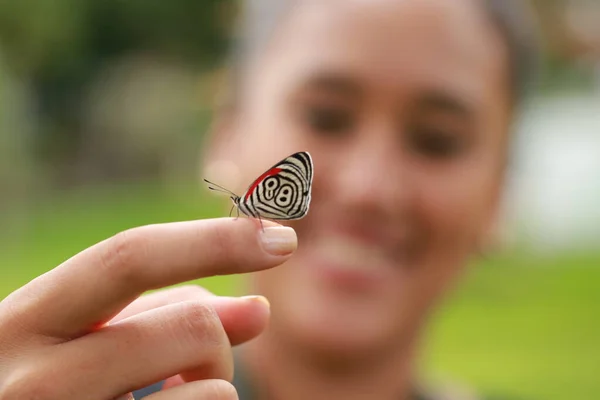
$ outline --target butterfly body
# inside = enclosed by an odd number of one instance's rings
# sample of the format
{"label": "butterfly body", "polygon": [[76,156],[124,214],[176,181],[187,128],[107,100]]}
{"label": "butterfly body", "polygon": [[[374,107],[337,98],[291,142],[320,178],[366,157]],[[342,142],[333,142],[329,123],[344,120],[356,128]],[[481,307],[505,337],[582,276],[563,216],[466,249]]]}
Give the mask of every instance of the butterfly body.
{"label": "butterfly body", "polygon": [[229,193],[234,206],[245,215],[259,219],[263,218],[274,220],[294,220],[303,218],[308,212],[310,204],[313,173],[313,165],[311,155],[307,152],[298,152],[282,160],[266,171],[252,183],[243,195],[239,196],[225,189],[206,180],[205,181],[210,184],[209,189],[223,191]]}

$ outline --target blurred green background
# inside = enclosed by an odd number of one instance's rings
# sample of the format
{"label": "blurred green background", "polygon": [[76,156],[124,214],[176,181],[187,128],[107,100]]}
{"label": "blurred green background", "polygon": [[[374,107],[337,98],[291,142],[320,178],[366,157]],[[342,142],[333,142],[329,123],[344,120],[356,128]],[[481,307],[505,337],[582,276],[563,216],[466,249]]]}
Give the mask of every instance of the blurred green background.
{"label": "blurred green background", "polygon": [[[124,229],[144,224],[222,216],[229,210],[204,191],[200,182],[201,148],[232,25],[235,1],[69,0],[0,1],[0,298],[89,246]],[[507,245],[501,253],[474,263],[466,279],[437,314],[427,338],[422,370],[434,379],[455,379],[491,393],[511,394],[524,399],[588,400],[600,397],[600,213],[600,166],[598,154],[600,125],[600,35],[594,24],[585,24],[586,19],[600,20],[600,7],[594,2],[538,1],[546,51],[540,89],[522,117],[507,197]],[[239,277],[216,277],[199,282],[218,294],[240,293]]]}

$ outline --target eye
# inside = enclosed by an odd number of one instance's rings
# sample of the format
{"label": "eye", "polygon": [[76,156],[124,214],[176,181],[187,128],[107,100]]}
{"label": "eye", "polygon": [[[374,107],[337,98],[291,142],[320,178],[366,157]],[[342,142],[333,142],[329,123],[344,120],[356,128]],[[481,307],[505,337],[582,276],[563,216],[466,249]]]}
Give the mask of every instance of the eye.
{"label": "eye", "polygon": [[423,156],[434,159],[450,159],[458,156],[465,151],[468,143],[464,136],[453,132],[447,129],[422,125],[413,127],[409,132],[408,143],[411,150]]}
{"label": "eye", "polygon": [[304,114],[304,118],[305,122],[313,132],[330,135],[338,135],[350,131],[354,125],[355,119],[352,111],[346,108],[337,106],[324,106],[310,106],[305,109]]}

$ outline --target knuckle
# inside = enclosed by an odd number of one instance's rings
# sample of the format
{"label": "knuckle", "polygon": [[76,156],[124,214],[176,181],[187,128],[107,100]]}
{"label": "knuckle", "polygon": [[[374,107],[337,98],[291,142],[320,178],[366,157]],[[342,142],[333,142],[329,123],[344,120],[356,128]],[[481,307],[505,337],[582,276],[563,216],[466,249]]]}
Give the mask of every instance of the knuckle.
{"label": "knuckle", "polygon": [[184,308],[183,317],[180,321],[184,333],[195,341],[200,341],[202,346],[219,346],[223,344],[226,339],[226,335],[216,312],[213,307],[197,302],[186,302],[181,305]]}
{"label": "knuckle", "polygon": [[209,381],[206,396],[207,394],[207,398],[218,400],[238,400],[238,395],[237,391],[233,385],[229,382],[224,380],[214,379],[216,380]]}
{"label": "knuckle", "polygon": [[[22,335],[27,335],[29,330],[26,321],[25,315],[30,315],[35,313],[30,310],[32,303],[36,302],[30,297],[23,296],[19,299],[13,294],[0,302],[0,345],[7,343]],[[5,346],[2,346],[1,352],[6,351]]]}
{"label": "knuckle", "polygon": [[225,259],[230,253],[230,236],[228,232],[224,227],[220,225],[216,225],[212,236],[213,240],[210,246],[213,251],[214,255],[217,259]]}
{"label": "knuckle", "polygon": [[236,243],[236,238],[232,230],[225,225],[216,225],[211,235],[212,239],[210,245],[211,252],[217,264],[222,266],[224,265],[235,268],[240,264],[238,253],[238,246]]}
{"label": "knuckle", "polygon": [[7,377],[3,378],[3,382],[0,388],[0,400],[53,400],[61,397],[52,390],[58,386],[53,382],[35,369],[28,366],[22,366],[14,369]]}
{"label": "knuckle", "polygon": [[197,302],[182,303],[184,311],[177,327],[177,334],[180,338],[179,343],[187,349],[197,349],[197,354],[201,354],[202,358],[195,371],[204,371],[200,374],[205,377],[229,380],[233,379],[233,359],[231,347],[228,337],[215,310],[211,307]]}
{"label": "knuckle", "polygon": [[109,239],[107,248],[102,257],[102,265],[106,268],[108,273],[120,276],[127,277],[131,275],[135,275],[135,271],[141,259],[140,255],[144,250],[145,243],[139,229],[135,228],[120,232]]}

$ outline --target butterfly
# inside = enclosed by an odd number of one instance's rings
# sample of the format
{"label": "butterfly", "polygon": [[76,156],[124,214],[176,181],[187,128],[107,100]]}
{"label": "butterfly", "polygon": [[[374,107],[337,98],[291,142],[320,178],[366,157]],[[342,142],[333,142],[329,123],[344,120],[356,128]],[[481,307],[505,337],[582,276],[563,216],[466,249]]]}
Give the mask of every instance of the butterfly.
{"label": "butterfly", "polygon": [[209,184],[208,189],[229,194],[233,204],[230,214],[235,206],[239,217],[239,211],[250,217],[258,218],[264,231],[261,218],[276,220],[294,220],[303,218],[308,212],[311,199],[311,190],[313,175],[313,163],[309,152],[297,152],[280,161],[266,171],[251,184],[243,195],[239,196],[223,187],[204,179]]}

